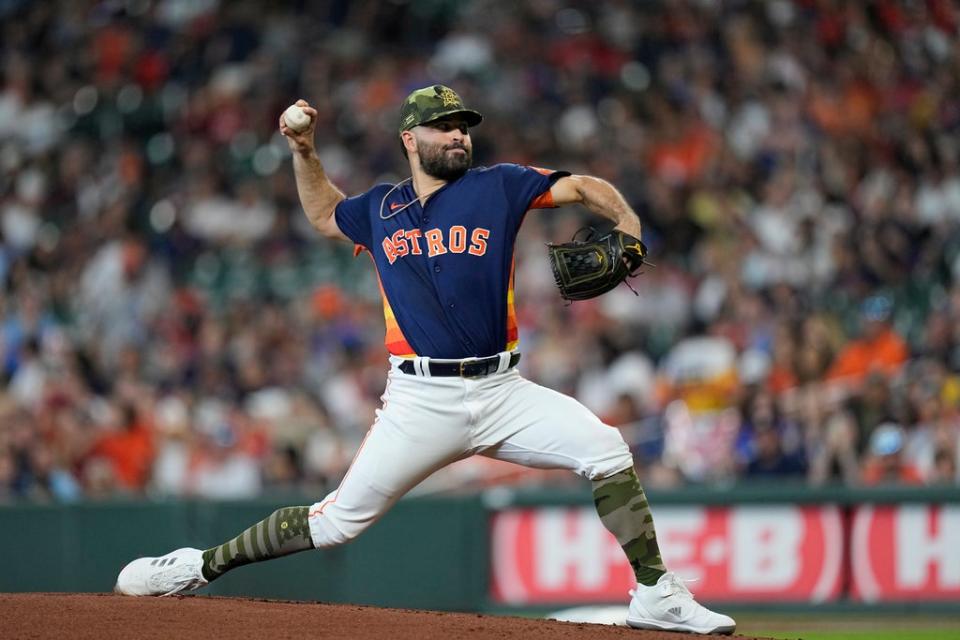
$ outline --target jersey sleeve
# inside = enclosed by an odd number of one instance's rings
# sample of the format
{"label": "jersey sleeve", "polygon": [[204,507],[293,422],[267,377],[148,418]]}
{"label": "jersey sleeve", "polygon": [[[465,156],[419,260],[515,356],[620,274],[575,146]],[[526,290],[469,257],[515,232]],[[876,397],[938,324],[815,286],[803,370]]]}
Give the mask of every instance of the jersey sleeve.
{"label": "jersey sleeve", "polygon": [[555,206],[550,195],[550,189],[559,178],[569,176],[569,172],[552,170],[513,164],[503,164],[498,166],[502,173],[503,185],[508,198],[515,206],[515,215],[522,217],[529,209],[550,208]]}
{"label": "jersey sleeve", "polygon": [[370,215],[370,206],[372,195],[372,190],[362,194],[345,199],[337,205],[334,213],[337,226],[346,236],[356,244],[369,249],[372,245],[372,233]]}

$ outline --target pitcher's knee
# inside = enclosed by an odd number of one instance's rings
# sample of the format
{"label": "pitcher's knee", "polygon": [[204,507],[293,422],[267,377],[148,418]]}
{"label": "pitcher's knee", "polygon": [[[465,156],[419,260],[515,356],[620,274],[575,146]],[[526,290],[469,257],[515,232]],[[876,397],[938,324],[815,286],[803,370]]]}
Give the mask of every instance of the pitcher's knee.
{"label": "pitcher's knee", "polygon": [[608,427],[609,431],[601,437],[592,449],[597,452],[586,461],[582,474],[590,480],[594,480],[606,478],[633,466],[634,462],[632,454],[628,446],[617,428]]}
{"label": "pitcher's knee", "polygon": [[375,517],[363,518],[346,518],[334,504],[317,503],[311,509],[308,520],[311,538],[315,547],[320,548],[328,548],[347,543],[357,537],[374,522]]}

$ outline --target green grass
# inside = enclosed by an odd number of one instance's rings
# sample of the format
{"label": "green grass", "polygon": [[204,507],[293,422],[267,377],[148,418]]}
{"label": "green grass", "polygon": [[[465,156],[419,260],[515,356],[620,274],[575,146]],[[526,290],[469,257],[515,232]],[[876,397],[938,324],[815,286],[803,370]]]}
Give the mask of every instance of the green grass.
{"label": "green grass", "polygon": [[[729,610],[721,606],[716,609],[733,616],[737,622],[736,634],[748,637],[771,638],[778,640],[960,640],[960,602],[955,603],[938,603],[939,609],[925,610],[912,605],[898,605],[872,610],[859,609],[839,610],[826,607],[812,608],[807,611],[771,611],[772,606],[764,610],[731,606]],[[487,613],[541,617],[546,614],[543,610],[522,611],[514,609]]]}
{"label": "green grass", "polygon": [[738,623],[737,634],[784,640],[960,640],[960,618],[953,615],[864,615],[822,614],[778,616],[741,614],[736,617]]}
{"label": "green grass", "polygon": [[759,629],[749,631],[750,635],[775,638],[785,640],[795,640],[799,638],[803,640],[960,640],[960,631],[951,631],[943,629],[911,629],[883,630],[833,631],[819,631],[785,632],[781,631],[769,632]]}

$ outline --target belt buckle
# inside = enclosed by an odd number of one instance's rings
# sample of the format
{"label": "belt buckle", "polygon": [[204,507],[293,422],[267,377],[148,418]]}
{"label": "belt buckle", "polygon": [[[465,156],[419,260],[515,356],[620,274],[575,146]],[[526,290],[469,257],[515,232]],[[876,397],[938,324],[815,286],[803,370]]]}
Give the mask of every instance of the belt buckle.
{"label": "belt buckle", "polygon": [[468,375],[465,371],[465,366],[470,363],[474,363],[479,360],[476,358],[468,358],[460,360],[459,365],[459,373],[460,377],[469,379],[483,376],[482,374],[472,375]]}

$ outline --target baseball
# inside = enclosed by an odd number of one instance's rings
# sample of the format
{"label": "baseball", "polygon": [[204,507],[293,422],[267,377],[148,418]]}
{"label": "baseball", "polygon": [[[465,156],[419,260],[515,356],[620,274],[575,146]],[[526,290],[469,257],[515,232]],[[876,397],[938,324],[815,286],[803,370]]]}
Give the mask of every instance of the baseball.
{"label": "baseball", "polygon": [[287,127],[298,133],[304,131],[310,126],[311,120],[310,116],[299,106],[294,104],[288,107],[284,112],[283,117]]}

